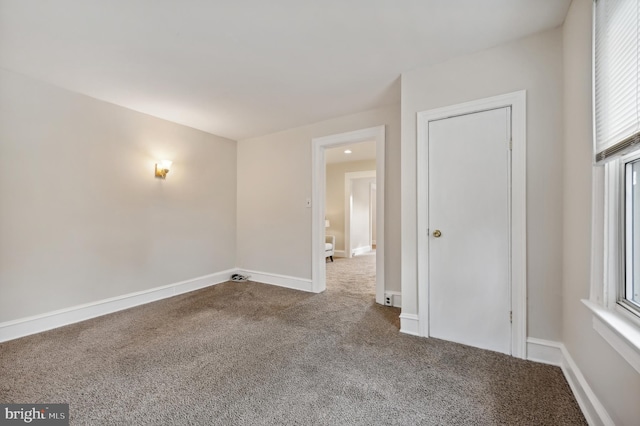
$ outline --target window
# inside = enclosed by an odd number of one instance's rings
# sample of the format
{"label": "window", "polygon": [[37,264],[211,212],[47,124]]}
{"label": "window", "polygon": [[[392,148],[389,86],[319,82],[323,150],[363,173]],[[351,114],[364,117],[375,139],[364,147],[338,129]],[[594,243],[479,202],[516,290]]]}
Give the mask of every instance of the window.
{"label": "window", "polygon": [[[592,286],[595,300],[603,306],[611,310],[616,310],[626,315],[633,314],[632,319],[637,319],[640,330],[640,150],[636,150],[610,160],[602,167],[597,166],[594,175],[594,216],[594,243],[593,262],[602,266],[595,269]],[[602,231],[598,233],[598,227],[602,227]],[[605,185],[598,185],[602,180]],[[597,214],[600,207],[602,214]],[[598,169],[605,172],[599,174]],[[602,186],[599,192],[597,186]]]}
{"label": "window", "polygon": [[604,290],[609,289],[609,297],[603,297],[611,309],[616,303],[640,317],[640,184],[635,184],[640,175],[640,105],[639,63],[640,57],[638,50],[640,35],[638,15],[640,11],[640,0],[596,0],[595,5],[594,85],[595,109],[594,159],[596,164],[604,166],[608,182],[605,188],[605,235],[609,237],[604,246]]}
{"label": "window", "polygon": [[594,329],[640,373],[640,56],[639,52],[640,26],[640,0],[596,0],[594,4],[594,169],[593,176],[592,281],[590,300],[584,302],[594,313]]}
{"label": "window", "polygon": [[640,7],[638,0],[596,0],[595,5],[594,69],[595,121],[594,149],[596,162],[605,162],[633,149],[640,140],[640,100],[638,39],[640,36],[638,14]]}
{"label": "window", "polygon": [[640,175],[640,155],[634,155],[634,158],[626,161],[624,166],[625,206],[625,224],[624,228],[625,250],[625,276],[620,289],[620,303],[627,308],[633,311],[640,309],[640,182],[638,181]]}

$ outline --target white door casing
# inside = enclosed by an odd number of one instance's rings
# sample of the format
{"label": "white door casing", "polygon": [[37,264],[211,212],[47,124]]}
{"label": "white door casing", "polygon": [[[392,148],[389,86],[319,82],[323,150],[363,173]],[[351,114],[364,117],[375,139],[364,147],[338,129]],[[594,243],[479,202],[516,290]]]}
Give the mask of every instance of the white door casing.
{"label": "white door casing", "polygon": [[312,291],[318,293],[326,290],[326,274],[324,252],[324,244],[325,226],[324,216],[326,201],[325,196],[326,190],[325,149],[371,140],[376,140],[376,185],[378,193],[377,200],[377,215],[376,219],[377,233],[376,274],[376,303],[384,304],[385,281],[384,260],[385,255],[384,240],[385,149],[385,124],[374,127],[312,139],[312,222],[311,226],[312,238]]}
{"label": "white door casing", "polygon": [[429,212],[429,336],[508,354],[511,350],[509,253],[510,249],[510,107],[503,107],[429,122],[428,206]]}
{"label": "white door casing", "polygon": [[375,238],[376,234],[376,224],[375,226],[376,214],[375,208],[376,204],[376,184],[371,182],[370,187],[370,219],[369,223],[370,225],[369,234],[370,236],[369,240],[369,244],[373,247],[375,246],[376,242]]}
{"label": "white door casing", "polygon": [[[421,112],[417,114],[417,245],[418,263],[417,267],[418,297],[417,334],[425,337],[429,336],[429,214],[428,206],[429,194],[429,176],[428,172],[429,156],[429,122],[459,115],[504,107],[511,107],[512,148],[511,153],[511,217],[510,274],[512,323],[511,328],[511,353],[513,357],[526,358],[526,171],[526,90],[446,107]],[[409,323],[414,320],[407,314],[404,320],[413,329]]]}

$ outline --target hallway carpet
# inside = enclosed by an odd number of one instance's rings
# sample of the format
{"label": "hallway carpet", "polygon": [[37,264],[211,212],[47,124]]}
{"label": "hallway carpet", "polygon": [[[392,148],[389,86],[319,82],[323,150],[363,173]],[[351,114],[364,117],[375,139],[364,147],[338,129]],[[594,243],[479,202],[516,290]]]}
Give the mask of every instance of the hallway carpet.
{"label": "hallway carpet", "polygon": [[372,266],[376,256],[363,256],[327,263],[328,289],[322,294],[312,294],[256,283],[227,283],[32,336],[0,344],[0,403],[70,403],[71,425],[471,425],[586,425],[560,369],[440,340],[418,338],[398,333],[398,309],[375,305]]}

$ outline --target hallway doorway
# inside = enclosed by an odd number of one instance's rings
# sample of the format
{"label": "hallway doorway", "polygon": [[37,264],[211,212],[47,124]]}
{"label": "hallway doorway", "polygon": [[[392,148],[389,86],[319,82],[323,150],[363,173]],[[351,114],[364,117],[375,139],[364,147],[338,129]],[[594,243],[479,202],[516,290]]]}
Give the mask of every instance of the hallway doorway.
{"label": "hallway doorway", "polygon": [[[347,150],[346,146],[369,141],[375,143],[376,158],[375,167],[376,203],[375,223],[376,237],[375,276],[376,274],[375,298],[377,303],[384,304],[384,159],[385,125],[371,128],[312,139],[312,163],[313,171],[312,188],[312,288],[314,292],[323,292],[326,288],[326,261],[324,256],[325,236],[329,232],[341,230],[333,230],[332,217],[339,222],[338,216],[331,216],[337,213],[327,210],[327,180],[326,160],[329,150],[333,148],[342,148],[342,153]],[[345,254],[344,237],[344,230],[342,230],[342,240],[336,238],[336,249],[342,248],[342,252],[338,250],[336,257],[354,253],[349,248]],[[330,226],[325,228],[328,219]]]}

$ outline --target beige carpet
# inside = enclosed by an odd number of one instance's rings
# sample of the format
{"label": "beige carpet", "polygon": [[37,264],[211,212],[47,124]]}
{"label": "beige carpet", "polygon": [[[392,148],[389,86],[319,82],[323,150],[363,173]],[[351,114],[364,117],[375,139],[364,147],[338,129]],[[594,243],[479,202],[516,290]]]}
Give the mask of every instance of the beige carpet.
{"label": "beige carpet", "polygon": [[373,256],[363,256],[351,260],[339,259],[327,265],[328,291],[317,295],[254,283],[228,283],[33,336],[0,344],[0,402],[69,402],[72,424],[139,425],[315,425],[586,425],[560,369],[439,340],[408,336],[398,333],[398,309],[374,305]]}

